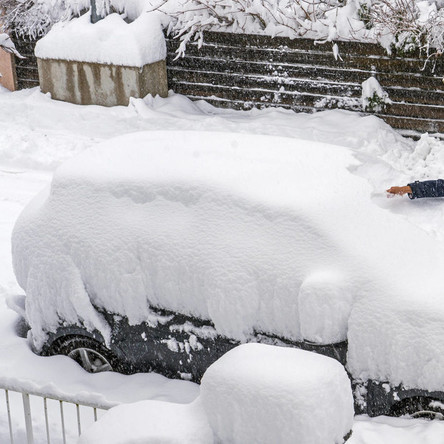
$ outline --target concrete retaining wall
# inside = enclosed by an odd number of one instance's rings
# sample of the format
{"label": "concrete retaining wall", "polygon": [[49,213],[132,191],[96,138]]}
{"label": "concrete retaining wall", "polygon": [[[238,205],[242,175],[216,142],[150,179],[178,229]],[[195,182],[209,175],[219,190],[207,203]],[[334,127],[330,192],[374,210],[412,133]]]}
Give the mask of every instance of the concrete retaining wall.
{"label": "concrete retaining wall", "polygon": [[166,66],[165,60],[146,65],[142,68],[60,60],[46,59],[37,59],[41,91],[45,93],[50,92],[53,99],[84,105],[93,104],[107,106],[128,105],[130,97],[141,98],[149,94],[166,97],[168,93]]}

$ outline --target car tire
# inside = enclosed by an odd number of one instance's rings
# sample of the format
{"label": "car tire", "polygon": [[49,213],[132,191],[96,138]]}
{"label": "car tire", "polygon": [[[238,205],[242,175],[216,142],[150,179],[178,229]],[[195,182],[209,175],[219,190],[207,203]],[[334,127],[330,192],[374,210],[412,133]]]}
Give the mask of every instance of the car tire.
{"label": "car tire", "polygon": [[118,360],[112,352],[99,342],[89,337],[75,336],[70,336],[57,341],[57,344],[53,345],[51,353],[53,355],[62,355],[67,356],[75,361],[86,371],[90,373],[98,373],[106,371],[120,371],[120,366]]}
{"label": "car tire", "polygon": [[392,407],[391,412],[392,416],[399,416],[408,415],[414,418],[435,419],[444,420],[444,403],[436,399],[425,397],[416,397],[403,400]]}

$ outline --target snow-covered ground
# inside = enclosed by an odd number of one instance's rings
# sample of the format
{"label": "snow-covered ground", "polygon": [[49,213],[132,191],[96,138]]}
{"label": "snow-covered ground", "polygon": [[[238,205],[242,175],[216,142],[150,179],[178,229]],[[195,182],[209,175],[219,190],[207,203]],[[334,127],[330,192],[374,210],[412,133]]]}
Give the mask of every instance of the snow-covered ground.
{"label": "snow-covered ground", "polygon": [[[173,95],[167,99],[134,99],[128,107],[105,108],[93,106],[84,107],[54,101],[34,89],[13,93],[0,89],[0,381],[41,389],[54,394],[63,393],[100,401],[119,402],[132,402],[144,399],[154,399],[185,403],[194,400],[200,391],[196,385],[188,382],[169,380],[156,374],[143,374],[128,376],[113,374],[88,375],[69,359],[62,357],[40,358],[30,351],[27,341],[18,336],[15,326],[17,316],[5,306],[4,299],[9,295],[21,293],[12,271],[10,251],[10,235],[15,221],[25,204],[51,180],[52,171],[62,162],[92,145],[115,136],[142,130],[163,130],[230,131],[244,133],[276,135],[331,143],[351,148],[363,163],[357,174],[368,178],[373,189],[373,198],[376,204],[387,210],[398,214],[440,241],[444,239],[444,207],[441,200],[410,201],[406,198],[386,199],[384,190],[392,185],[402,185],[417,179],[444,177],[444,144],[426,135],[418,142],[403,139],[378,119],[341,111],[334,111],[309,115],[275,109],[240,112],[215,109],[206,103],[193,103],[181,96]],[[406,443],[444,444],[444,423],[402,419],[358,417],[355,422],[351,444]],[[8,432],[3,400],[0,392],[0,442],[8,442]],[[44,426],[43,421],[36,426],[36,442],[44,442]],[[366,172],[367,166],[373,172],[370,178]]]}

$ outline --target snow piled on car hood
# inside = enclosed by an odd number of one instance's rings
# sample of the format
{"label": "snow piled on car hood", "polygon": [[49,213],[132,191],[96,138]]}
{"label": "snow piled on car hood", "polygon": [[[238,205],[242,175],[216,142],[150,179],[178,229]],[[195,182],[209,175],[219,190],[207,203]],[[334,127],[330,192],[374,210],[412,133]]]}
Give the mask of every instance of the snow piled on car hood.
{"label": "snow piled on car hood", "polygon": [[224,133],[160,132],[130,134],[98,145],[69,161],[57,170],[49,193],[42,195],[21,214],[13,234],[13,263],[18,281],[27,293],[27,313],[37,349],[43,344],[46,332],[56,330],[61,321],[98,329],[109,340],[109,329],[94,307],[125,315],[133,325],[147,319],[152,305],[212,320],[220,333],[245,341],[257,330],[297,340],[308,339],[325,344],[349,338],[349,368],[355,377],[379,379],[429,389],[444,389],[444,310],[440,277],[444,264],[444,246],[415,225],[375,203],[369,182],[361,176],[360,163],[350,149],[316,142],[275,137]]}

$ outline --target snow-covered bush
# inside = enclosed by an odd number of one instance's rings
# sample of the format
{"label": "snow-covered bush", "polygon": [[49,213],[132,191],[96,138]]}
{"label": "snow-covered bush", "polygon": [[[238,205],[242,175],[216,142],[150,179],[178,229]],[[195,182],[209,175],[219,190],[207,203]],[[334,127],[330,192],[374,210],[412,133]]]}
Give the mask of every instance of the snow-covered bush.
{"label": "snow-covered bush", "polygon": [[23,58],[19,53],[16,48],[10,37],[6,34],[1,32],[0,37],[0,48],[4,50],[6,52],[14,54],[20,58]]}
{"label": "snow-covered bush", "polygon": [[[407,53],[418,48],[423,49],[427,55],[441,53],[444,47],[444,12],[433,2],[413,0],[212,0],[96,0],[97,11],[101,16],[113,11],[124,13],[129,20],[134,19],[143,12],[158,11],[164,15],[164,24],[172,35],[180,38],[181,44],[178,54],[183,54],[188,42],[195,40],[202,42],[203,31],[210,30],[278,36],[294,38],[303,36],[321,41],[332,41],[338,39],[369,41],[379,41],[389,51],[395,47],[399,53]],[[90,8],[90,0],[4,0],[2,7],[5,14],[4,18],[3,29],[10,28],[22,35],[33,37],[44,35],[56,21],[72,19]]]}
{"label": "snow-covered bush", "polygon": [[346,2],[338,0],[229,0],[187,0],[180,2],[173,0],[148,0],[154,5],[153,9],[161,10],[172,19],[169,24],[169,31],[181,38],[182,44],[178,53],[183,53],[187,43],[193,39],[202,40],[202,32],[206,30],[215,30],[244,33],[255,33],[294,38],[303,36],[323,41],[331,41],[337,39],[372,41],[378,40],[389,52],[396,47],[397,54],[406,55],[417,49],[424,50],[427,55],[442,53],[444,46],[444,11],[437,8],[436,3],[416,0],[350,0]]}
{"label": "snow-covered bush", "polygon": [[78,14],[84,9],[89,6],[89,0],[74,1],[69,3],[62,0],[6,0],[1,4],[4,14],[1,25],[3,30],[12,29],[18,34],[26,37],[35,38],[45,34],[51,27],[55,23],[62,20],[69,20],[73,15]]}
{"label": "snow-covered bush", "polygon": [[371,112],[379,112],[384,110],[386,105],[391,103],[387,92],[383,90],[383,89],[375,77],[371,77],[362,83],[362,106],[364,111]]}
{"label": "snow-covered bush", "polygon": [[[256,33],[274,36],[301,37],[311,37],[331,40],[336,37],[339,31],[335,25],[335,19],[338,12],[337,8],[342,4],[339,0],[289,0],[189,0],[182,2],[174,2],[162,0],[161,4],[154,7],[172,18],[168,30],[181,38],[181,46],[178,53],[183,52],[187,43],[191,40],[196,38],[202,41],[202,32],[208,30],[215,30],[242,33]],[[157,0],[152,0],[154,5]]]}
{"label": "snow-covered bush", "polygon": [[412,52],[419,49],[425,51],[428,56],[432,53],[442,52],[444,48],[444,10],[439,10],[435,2],[409,0],[374,0],[368,10],[368,21],[370,25],[379,41],[385,42],[385,44],[396,50],[399,55],[408,55]]}
{"label": "snow-covered bush", "polygon": [[[85,12],[90,8],[90,0],[2,0],[0,7],[3,11],[3,15],[0,30],[12,29],[20,36],[34,39],[47,33],[56,22],[68,20]],[[126,2],[123,0],[96,0],[98,14],[106,14],[113,10],[120,11],[125,11],[127,2],[130,11],[131,7],[135,2],[139,3],[144,0],[130,0]]]}

